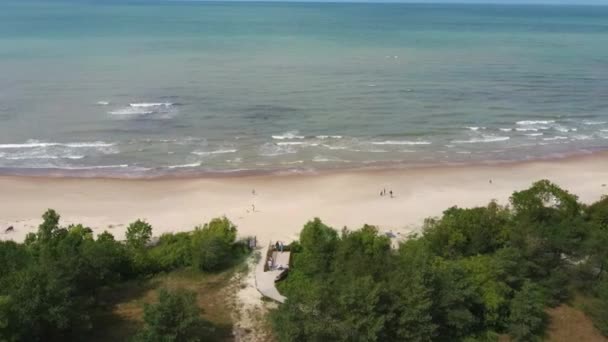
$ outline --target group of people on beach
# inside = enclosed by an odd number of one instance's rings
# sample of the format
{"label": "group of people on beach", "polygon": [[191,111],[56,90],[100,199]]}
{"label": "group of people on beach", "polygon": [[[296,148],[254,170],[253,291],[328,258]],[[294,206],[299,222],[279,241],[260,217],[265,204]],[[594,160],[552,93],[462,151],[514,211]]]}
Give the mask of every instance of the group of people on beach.
{"label": "group of people on beach", "polygon": [[[385,187],[380,193],[380,196],[387,196],[387,191]],[[393,191],[391,190],[389,190],[388,194],[389,194],[391,198],[395,197],[393,195]]]}

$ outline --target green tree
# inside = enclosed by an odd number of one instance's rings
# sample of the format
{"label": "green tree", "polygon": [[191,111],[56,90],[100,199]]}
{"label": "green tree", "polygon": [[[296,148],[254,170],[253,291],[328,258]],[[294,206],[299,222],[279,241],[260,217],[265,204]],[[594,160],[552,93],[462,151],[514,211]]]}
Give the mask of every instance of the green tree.
{"label": "green tree", "polygon": [[177,268],[184,267],[192,265],[192,235],[189,233],[167,233],[160,236],[158,243],[154,248],[150,249],[150,256],[161,269],[167,271]]}
{"label": "green tree", "polygon": [[200,316],[201,312],[197,305],[196,296],[194,292],[183,290],[170,291],[166,289],[160,289],[158,296],[158,303],[152,304],[146,304],[144,308],[144,329],[136,336],[135,340],[145,342],[190,342],[201,341],[206,329],[206,324]]}
{"label": "green tree", "polygon": [[49,341],[69,339],[81,332],[88,330],[91,326],[87,312],[84,307],[88,304],[86,300],[82,300],[77,297],[73,287],[63,275],[65,271],[44,265],[33,265],[15,275],[13,285],[10,291],[10,300],[13,304],[10,308],[10,315],[11,329],[20,340],[27,341],[38,341],[45,340]]}
{"label": "green tree", "polygon": [[237,229],[226,217],[222,218],[217,218],[206,224],[202,227],[198,227],[192,234],[192,255],[193,265],[198,268],[205,271],[210,271],[217,270],[226,265],[229,259],[232,248],[236,239]]}
{"label": "green tree", "polygon": [[322,223],[318,217],[307,223],[302,230],[300,234],[300,243],[303,251],[294,260],[294,265],[301,271],[311,276],[321,276],[326,272],[331,271],[331,265],[336,249],[338,239],[338,235],[336,231]]}
{"label": "green tree", "polygon": [[126,235],[127,245],[132,248],[139,249],[144,248],[151,238],[152,234],[152,226],[146,222],[138,219],[138,220],[130,224],[127,228]]}
{"label": "green tree", "polygon": [[445,211],[440,219],[429,219],[425,221],[424,230],[424,238],[428,241],[429,247],[435,254],[445,257],[456,257],[490,253],[503,246],[506,240],[506,228],[510,218],[509,212],[492,201],[487,207],[464,209],[454,207]]}
{"label": "green tree", "polygon": [[45,243],[51,240],[56,233],[59,229],[59,225],[60,215],[52,209],[48,209],[43,215],[43,223],[39,226],[38,231],[37,238],[39,242]]}
{"label": "green tree", "polygon": [[543,293],[541,288],[527,280],[519,292],[516,293],[511,303],[509,322],[509,332],[512,338],[516,341],[530,341],[539,340],[538,334],[541,334],[546,318],[546,314],[544,310],[545,304]]}

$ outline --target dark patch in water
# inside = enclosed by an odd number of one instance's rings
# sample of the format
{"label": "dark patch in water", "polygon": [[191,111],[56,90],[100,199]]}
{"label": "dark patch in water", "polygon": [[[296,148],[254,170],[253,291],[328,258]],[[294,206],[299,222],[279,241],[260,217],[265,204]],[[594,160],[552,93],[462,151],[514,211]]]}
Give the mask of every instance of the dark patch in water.
{"label": "dark patch in water", "polygon": [[274,105],[269,105],[264,104],[260,105],[256,105],[244,108],[243,111],[245,113],[244,118],[251,119],[261,119],[266,120],[280,118],[284,116],[291,113],[298,112],[299,110],[298,108],[286,106]]}

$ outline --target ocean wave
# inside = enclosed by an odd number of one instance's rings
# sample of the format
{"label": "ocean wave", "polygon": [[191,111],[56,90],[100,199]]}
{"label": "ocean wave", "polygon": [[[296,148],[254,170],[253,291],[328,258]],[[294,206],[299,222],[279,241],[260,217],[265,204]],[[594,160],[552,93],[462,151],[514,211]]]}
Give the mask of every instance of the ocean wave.
{"label": "ocean wave", "polygon": [[528,136],[533,137],[539,136],[541,136],[544,134],[542,133],[529,133],[524,135]]}
{"label": "ocean wave", "polygon": [[341,139],[344,137],[340,135],[317,135],[316,138],[319,139],[323,140],[328,139]]}
{"label": "ocean wave", "polygon": [[155,111],[146,109],[144,108],[137,108],[127,107],[125,108],[118,109],[111,111],[109,111],[108,114],[113,115],[123,115],[127,116],[140,115],[150,115],[155,113]]}
{"label": "ocean wave", "polygon": [[542,139],[546,141],[563,140],[568,139],[568,137],[562,136],[556,136],[554,137],[544,138]]}
{"label": "ocean wave", "polygon": [[162,107],[169,107],[175,105],[172,103],[165,102],[162,102],[158,103],[130,103],[129,106],[133,108],[143,108]]}
{"label": "ocean wave", "polygon": [[272,138],[276,140],[296,139],[304,139],[305,137],[306,136],[297,135],[300,133],[297,131],[290,131],[279,135],[272,135]]}
{"label": "ocean wave", "polygon": [[167,167],[170,169],[183,168],[187,168],[198,167],[202,165],[202,162],[195,162],[197,163],[182,164],[176,165],[171,165]]}
{"label": "ocean wave", "polygon": [[499,128],[499,130],[505,132],[509,132],[513,130],[512,128]]}
{"label": "ocean wave", "polygon": [[64,156],[50,155],[19,155],[17,156],[12,156],[6,157],[3,159],[12,160],[25,160],[44,159],[48,160],[65,159],[69,159],[73,160],[82,159],[86,157],[82,155],[68,155]]}
{"label": "ocean wave", "polygon": [[428,145],[432,144],[432,142],[426,141],[417,141],[397,140],[389,140],[387,141],[379,141],[371,142],[371,144],[376,145]]}
{"label": "ocean wave", "polygon": [[297,160],[295,161],[285,161],[280,163],[284,165],[288,165],[301,164],[305,162],[302,160]]}
{"label": "ocean wave", "polygon": [[554,129],[560,132],[565,133],[572,131],[577,131],[576,127],[571,129],[566,127],[560,126],[555,126]]}
{"label": "ocean wave", "polygon": [[486,127],[472,126],[468,127],[465,127],[468,129],[472,131],[475,131],[482,130],[486,129]]}
{"label": "ocean wave", "polygon": [[531,125],[548,124],[555,123],[555,120],[525,120],[521,121],[517,121],[516,124],[519,125]]}
{"label": "ocean wave", "polygon": [[40,142],[33,140],[25,143],[19,144],[0,144],[0,149],[15,149],[32,148],[49,147],[58,146],[76,148],[82,148],[105,147],[109,147],[114,145],[114,143],[108,143],[100,141],[94,142],[63,143],[49,142]]}
{"label": "ocean wave", "polygon": [[210,155],[219,154],[235,153],[239,150],[235,149],[219,149],[221,150],[209,151],[194,151],[190,153],[197,155],[202,156]]}
{"label": "ocean wave", "polygon": [[525,127],[527,128],[516,128],[516,131],[523,132],[529,131],[533,131],[535,132],[539,130],[535,128]]}
{"label": "ocean wave", "polygon": [[[39,167],[42,168],[51,168],[55,169],[74,170],[87,170],[108,169],[120,169],[127,168],[130,166],[127,164],[118,164],[114,165],[107,165],[85,166],[61,166],[55,167],[57,166],[49,167]],[[148,170],[150,169],[144,168],[140,168],[140,170]]]}
{"label": "ocean wave", "polygon": [[602,125],[608,123],[608,122],[604,121],[594,121],[586,120],[588,121],[583,121],[583,124],[586,125]]}
{"label": "ocean wave", "polygon": [[304,145],[310,145],[314,146],[316,144],[307,144],[304,142],[278,142],[277,145],[282,146],[287,146]]}
{"label": "ocean wave", "polygon": [[110,104],[110,102],[106,101],[99,101],[95,103],[98,105],[105,106],[106,106]]}
{"label": "ocean wave", "polygon": [[328,149],[333,150],[344,150],[348,148],[345,146],[336,146],[324,144],[322,144],[322,146]]}
{"label": "ocean wave", "polygon": [[321,156],[316,156],[311,160],[314,162],[320,163],[325,162],[348,162],[348,161],[333,157]]}
{"label": "ocean wave", "polygon": [[510,139],[510,137],[502,136],[485,136],[478,138],[474,138],[467,140],[460,140],[452,141],[452,143],[469,143],[467,144],[474,143],[485,143],[498,142],[505,141]]}
{"label": "ocean wave", "polygon": [[293,147],[289,145],[285,146],[278,145],[273,143],[266,143],[259,147],[259,152],[260,156],[273,157],[288,154],[292,154],[297,152]]}

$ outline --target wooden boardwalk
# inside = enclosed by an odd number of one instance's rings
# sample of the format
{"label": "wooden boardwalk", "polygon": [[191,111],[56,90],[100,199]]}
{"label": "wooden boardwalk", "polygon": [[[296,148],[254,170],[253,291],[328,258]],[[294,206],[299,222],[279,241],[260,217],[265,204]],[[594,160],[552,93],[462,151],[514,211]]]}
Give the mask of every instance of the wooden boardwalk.
{"label": "wooden boardwalk", "polygon": [[[264,264],[266,261],[265,255],[266,257],[268,250],[268,245],[261,252],[262,257],[256,266],[255,273],[256,288],[260,293],[266,297],[270,298],[280,303],[284,303],[287,298],[280,294],[276,288],[274,280],[281,272],[280,270],[275,270],[264,272]],[[288,254],[288,252],[284,252],[283,254]]]}

